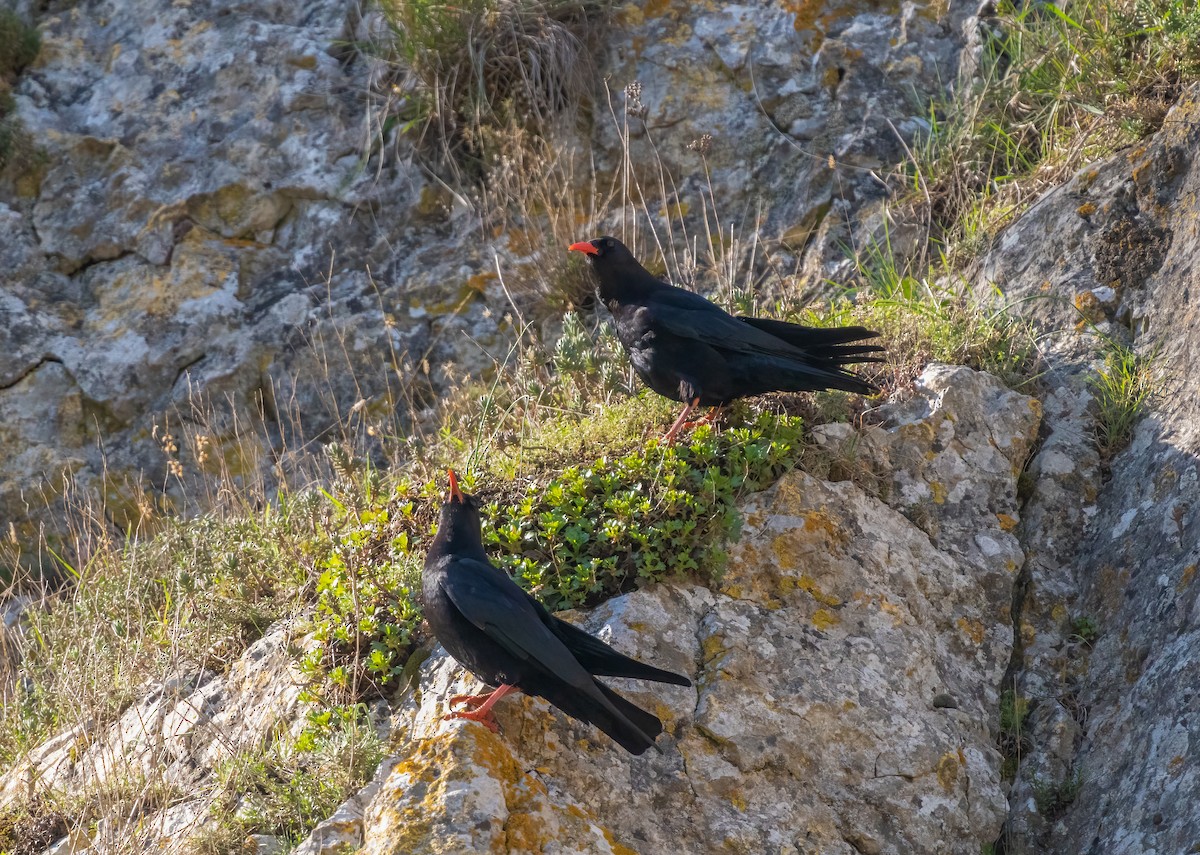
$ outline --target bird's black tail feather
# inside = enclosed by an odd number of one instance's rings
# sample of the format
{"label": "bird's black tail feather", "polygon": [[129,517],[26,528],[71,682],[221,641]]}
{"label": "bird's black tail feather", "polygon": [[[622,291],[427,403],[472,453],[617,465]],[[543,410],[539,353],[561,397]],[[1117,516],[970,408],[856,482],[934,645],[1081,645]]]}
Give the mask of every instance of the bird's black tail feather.
{"label": "bird's black tail feather", "polygon": [[739,319],[796,347],[815,357],[829,360],[837,364],[882,361],[875,354],[882,353],[884,348],[878,345],[857,344],[864,340],[878,337],[879,333],[860,326],[822,328],[805,326],[777,320],[740,316]]}
{"label": "bird's black tail feather", "polygon": [[853,363],[882,362],[883,346],[861,343],[880,334],[861,326],[823,328],[806,326],[776,320],[750,317],[739,317],[742,321],[770,334],[803,352],[807,359],[798,359],[791,365],[783,365],[779,374],[775,375],[774,389],[800,391],[819,389],[834,389],[861,394],[870,394],[877,391],[875,386],[841,367]]}
{"label": "bird's black tail feather", "polygon": [[691,681],[685,676],[663,670],[623,655],[599,639],[571,624],[551,616],[551,629],[589,673],[598,676],[614,676],[648,680],[690,687]]}
{"label": "bird's black tail feather", "polygon": [[599,692],[598,696],[559,682],[539,687],[539,694],[556,707],[576,719],[596,726],[632,754],[639,755],[655,744],[655,739],[663,730],[661,720],[622,697],[598,681],[592,681]]}

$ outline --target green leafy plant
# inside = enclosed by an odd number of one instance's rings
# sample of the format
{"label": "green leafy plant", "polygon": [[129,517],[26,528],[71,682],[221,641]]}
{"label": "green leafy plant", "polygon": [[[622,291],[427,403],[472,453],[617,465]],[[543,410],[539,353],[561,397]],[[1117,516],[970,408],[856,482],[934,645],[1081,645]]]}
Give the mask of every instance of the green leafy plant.
{"label": "green leafy plant", "polygon": [[1094,618],[1087,616],[1079,616],[1072,620],[1070,628],[1070,639],[1074,641],[1078,641],[1091,646],[1099,636],[1099,630],[1097,622]]}
{"label": "green leafy plant", "polygon": [[498,562],[553,609],[590,605],[643,582],[686,577],[715,580],[724,566],[724,544],[740,524],[735,501],[747,492],[763,488],[798,460],[803,448],[803,426],[800,418],[761,413],[749,424],[716,432],[703,427],[673,448],[652,440],[624,453],[607,455],[567,468],[548,482],[529,484],[520,494],[487,504],[485,541],[496,550]]}

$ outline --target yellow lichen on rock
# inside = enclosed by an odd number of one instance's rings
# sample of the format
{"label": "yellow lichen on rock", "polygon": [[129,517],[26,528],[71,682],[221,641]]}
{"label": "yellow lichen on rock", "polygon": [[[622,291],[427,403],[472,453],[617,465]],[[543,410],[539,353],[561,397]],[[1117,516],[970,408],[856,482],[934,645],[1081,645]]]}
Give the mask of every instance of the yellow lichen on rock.
{"label": "yellow lichen on rock", "polygon": [[825,631],[841,623],[840,618],[828,609],[822,608],[816,610],[812,617],[812,622],[815,627],[820,630]]}

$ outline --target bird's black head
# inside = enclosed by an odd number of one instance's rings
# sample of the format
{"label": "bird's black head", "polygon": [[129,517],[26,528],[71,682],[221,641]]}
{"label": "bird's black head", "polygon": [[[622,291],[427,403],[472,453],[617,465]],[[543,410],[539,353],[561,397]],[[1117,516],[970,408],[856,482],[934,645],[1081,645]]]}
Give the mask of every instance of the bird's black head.
{"label": "bird's black head", "polygon": [[459,487],[456,473],[452,470],[447,470],[449,481],[449,489],[447,497],[440,510],[438,530],[435,541],[455,551],[482,550],[481,518],[478,500],[473,496],[462,492]]}
{"label": "bird's black head", "polygon": [[619,240],[610,236],[604,236],[588,241],[578,242],[570,246],[568,250],[581,252],[585,254],[599,280],[601,298],[606,301],[621,298],[657,280],[636,260],[628,248]]}
{"label": "bird's black head", "polygon": [[582,241],[571,245],[568,250],[581,252],[588,256],[589,261],[594,264],[602,260],[615,261],[625,257],[632,258],[632,255],[622,242],[612,236],[604,236],[588,241]]}

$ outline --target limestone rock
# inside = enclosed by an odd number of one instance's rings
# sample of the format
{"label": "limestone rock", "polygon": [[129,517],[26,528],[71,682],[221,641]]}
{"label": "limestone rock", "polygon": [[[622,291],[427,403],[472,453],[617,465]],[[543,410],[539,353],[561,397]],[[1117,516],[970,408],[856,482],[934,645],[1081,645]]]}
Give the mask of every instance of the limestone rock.
{"label": "limestone rock", "polygon": [[[1008,840],[1027,851],[1065,853],[1186,852],[1200,836],[1193,805],[1200,796],[1194,722],[1197,716],[1196,569],[1200,554],[1200,508],[1194,499],[1199,473],[1195,451],[1200,447],[1200,398],[1190,377],[1200,355],[1197,265],[1200,243],[1193,213],[1200,180],[1195,153],[1199,144],[1200,88],[1193,87],[1168,114],[1161,131],[1143,144],[1086,167],[1012,224],[979,265],[980,286],[995,282],[1009,300],[1019,300],[1054,332],[1045,342],[1053,361],[1046,407],[1048,433],[1029,470],[1030,495],[1019,532],[1027,554],[1019,616],[1023,650],[1014,664],[1014,689],[1029,709],[1023,724],[1022,761],[1013,786]],[[1104,343],[1103,335],[1124,343],[1149,360],[1163,387],[1127,448],[1104,467],[1096,451],[1088,375]]]}
{"label": "limestone rock", "polygon": [[[829,4],[684,2],[625,3],[616,14],[623,36],[610,42],[612,102],[620,122],[598,122],[600,150],[620,154],[618,135],[628,114],[634,163],[646,165],[640,178],[656,193],[655,162],[660,157],[680,183],[682,199],[695,209],[710,191],[725,222],[748,223],[765,216],[791,249],[801,250],[833,209],[836,220],[853,214],[865,200],[882,198],[887,192],[870,171],[904,159],[904,146],[924,124],[926,100],[944,92],[958,75],[960,55],[974,24],[973,4],[949,4],[942,13],[897,3],[835,3]],[[713,139],[698,152],[695,143],[707,133]],[[636,97],[624,98],[621,89],[634,83]],[[821,251],[838,257],[833,240]]]}
{"label": "limestone rock", "polygon": [[[260,745],[280,728],[291,729],[299,718],[301,681],[289,651],[292,626],[281,622],[246,650],[226,674],[192,673],[162,680],[112,724],[97,732],[94,723],[86,720],[31,751],[25,759],[0,777],[0,805],[9,804],[40,786],[68,796],[74,793],[120,791],[123,786],[172,787],[187,793],[209,780],[216,765],[237,753]],[[144,817],[109,816],[99,824],[90,844],[99,850],[137,839],[148,853],[176,849],[205,825],[211,805],[204,799],[192,799]]]}

